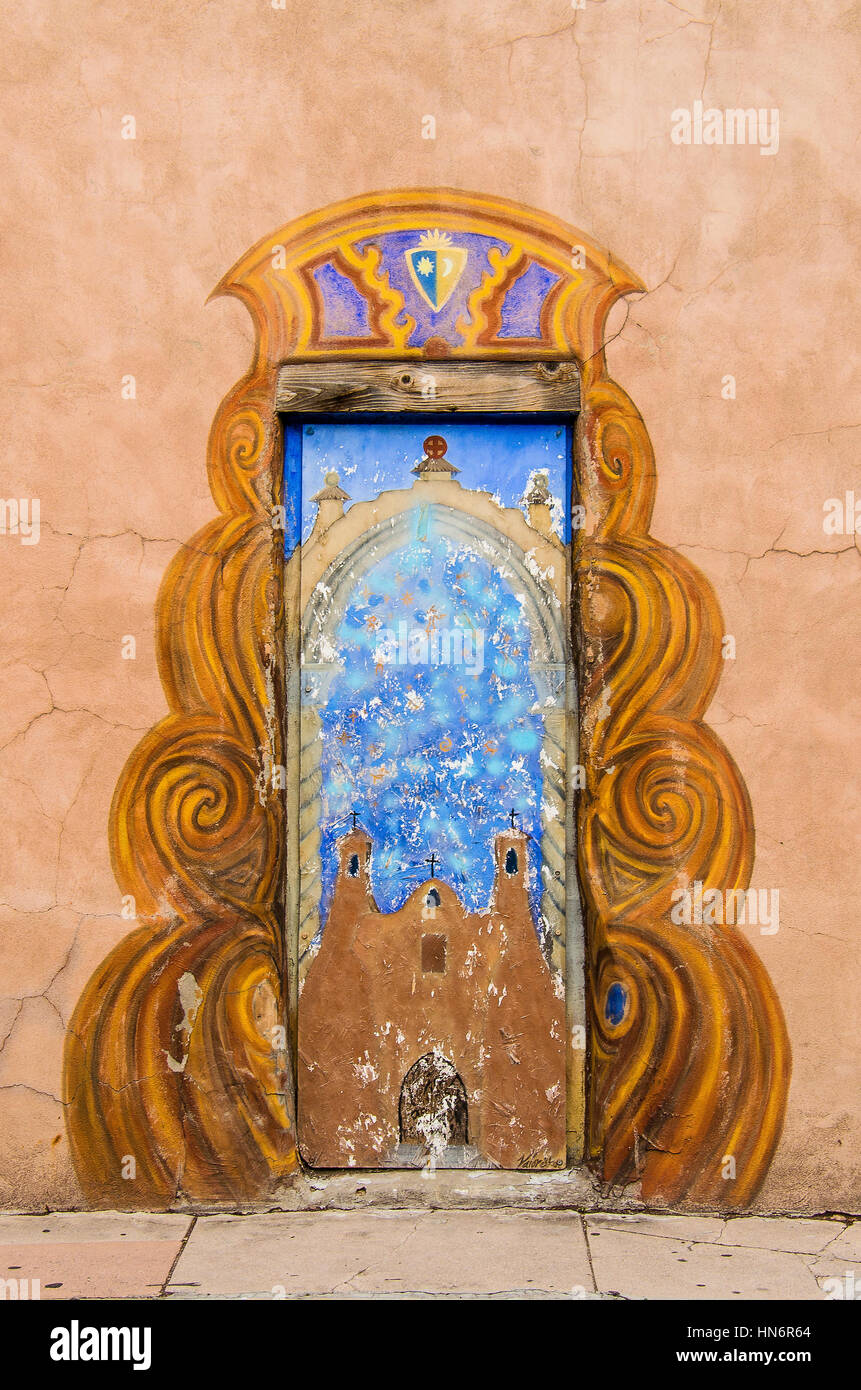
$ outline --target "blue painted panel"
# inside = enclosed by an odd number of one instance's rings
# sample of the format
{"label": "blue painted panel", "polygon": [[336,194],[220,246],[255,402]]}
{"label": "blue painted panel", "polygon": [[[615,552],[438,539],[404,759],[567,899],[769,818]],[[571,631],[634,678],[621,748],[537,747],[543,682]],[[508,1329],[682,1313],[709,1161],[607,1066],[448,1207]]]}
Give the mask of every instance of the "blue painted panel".
{"label": "blue painted panel", "polygon": [[324,337],[369,337],[371,332],[368,301],[358,291],[353,283],[330,264],[316,267],[313,274],[322,295],[324,307]]}
{"label": "blue painted panel", "polygon": [[284,540],[285,556],[289,556],[300,541],[302,533],[302,431],[300,426],[286,424],[284,432],[284,482],[285,536]]}
{"label": "blue painted panel", "polygon": [[528,268],[511,286],[501,307],[501,326],[497,336],[501,338],[534,338],[540,340],[542,336],[540,318],[543,305],[548,293],[561,277],[534,262]]}
{"label": "blue painted panel", "polygon": [[324,486],[325,473],[334,469],[352,502],[369,499],[388,489],[410,487],[415,480],[411,470],[422,458],[424,439],[431,434],[442,434],[448,442],[447,458],[461,470],[456,479],[463,487],[488,491],[504,506],[526,508],[523,500],[537,471],[548,475],[555,529],[566,541],[570,538],[569,513],[571,454],[569,432],[565,425],[488,421],[470,422],[454,421],[451,416],[411,417],[376,423],[327,422],[303,426],[304,496],[302,500],[302,540],[308,538],[317,512],[311,497]]}

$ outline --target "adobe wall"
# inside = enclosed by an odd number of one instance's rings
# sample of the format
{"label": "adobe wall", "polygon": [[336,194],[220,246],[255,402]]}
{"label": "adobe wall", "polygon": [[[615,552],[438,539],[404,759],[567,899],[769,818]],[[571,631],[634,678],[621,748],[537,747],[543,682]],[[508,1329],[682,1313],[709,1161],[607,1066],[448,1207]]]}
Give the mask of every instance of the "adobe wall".
{"label": "adobe wall", "polygon": [[[3,15],[5,328],[3,497],[40,500],[40,538],[0,535],[2,594],[0,916],[0,1207],[73,1207],[83,1201],[70,1162],[60,1091],[63,1034],[84,982],[129,927],[111,869],[105,824],[124,760],[166,707],[154,661],[154,599],[168,561],[214,513],[204,469],[206,435],[219,400],[247,366],[252,328],[240,303],[204,301],[225,270],[258,238],[301,213],[367,190],[418,185],[484,190],[548,210],[587,231],[640,274],[649,291],[613,311],[608,365],[643,412],[655,449],[659,480],[653,534],[692,558],[715,586],[735,648],[708,717],[743,771],[753,803],[758,842],[753,885],[779,892],[779,931],[753,935],[787,1014],[794,1069],[784,1134],[757,1210],[858,1210],[857,738],[858,550],[855,530],[824,531],[824,503],[858,487],[849,363],[858,262],[849,234],[857,120],[850,13],[834,0],[810,7],[768,0],[584,1],[454,3],[231,0],[212,6],[32,2]],[[763,108],[766,139],[756,145],[695,144],[698,100],[716,109]]]}

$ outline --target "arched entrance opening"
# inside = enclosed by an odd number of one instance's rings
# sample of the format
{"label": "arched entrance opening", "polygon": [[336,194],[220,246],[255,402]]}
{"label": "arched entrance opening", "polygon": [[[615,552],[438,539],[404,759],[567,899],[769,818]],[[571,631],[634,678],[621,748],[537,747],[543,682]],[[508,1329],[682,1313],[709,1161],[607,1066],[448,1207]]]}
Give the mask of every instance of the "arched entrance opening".
{"label": "arched entrance opening", "polygon": [[450,1060],[432,1051],[414,1063],[402,1082],[399,1099],[399,1136],[401,1144],[421,1147],[440,1157],[447,1148],[466,1147],[469,1141],[468,1128],[468,1104],[465,1086]]}

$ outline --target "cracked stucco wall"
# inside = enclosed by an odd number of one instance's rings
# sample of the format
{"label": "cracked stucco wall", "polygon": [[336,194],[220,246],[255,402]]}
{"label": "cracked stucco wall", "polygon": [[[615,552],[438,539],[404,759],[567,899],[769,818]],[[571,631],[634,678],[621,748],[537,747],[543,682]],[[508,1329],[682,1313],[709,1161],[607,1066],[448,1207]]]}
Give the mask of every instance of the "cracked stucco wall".
{"label": "cracked stucco wall", "polygon": [[[761,1209],[858,1209],[857,697],[854,675],[861,625],[857,536],[823,533],[823,502],[858,486],[851,382],[852,290],[859,265],[851,231],[856,65],[849,9],[841,3],[774,0],[582,0],[485,0],[473,7],[450,0],[341,0],[140,5],[28,2],[2,18],[5,316],[2,496],[41,500],[39,544],[0,534],[0,779],[0,1207],[78,1204],[59,1099],[62,1030],[87,976],[127,929],[110,866],[105,828],[112,791],[127,753],[165,710],[154,663],[153,602],[169,558],[213,512],[203,469],[206,434],[219,399],[247,365],[251,328],[240,304],[203,301],[226,268],[257,238],[299,213],[379,187],[446,185],[506,195],[568,219],[607,245],[642,276],[650,292],[613,312],[610,369],[643,411],[655,448],[660,479],[653,534],[686,552],[714,583],[735,648],[709,716],[746,776],[758,826],[754,886],[780,890],[780,932],[755,938],[783,1002],[795,1055],[786,1134],[758,1204]],[[779,109],[779,149],[673,144],[670,113],[695,104]],[[422,139],[423,116],[435,116],[436,139]],[[126,376],[135,376],[135,399],[122,397]]]}

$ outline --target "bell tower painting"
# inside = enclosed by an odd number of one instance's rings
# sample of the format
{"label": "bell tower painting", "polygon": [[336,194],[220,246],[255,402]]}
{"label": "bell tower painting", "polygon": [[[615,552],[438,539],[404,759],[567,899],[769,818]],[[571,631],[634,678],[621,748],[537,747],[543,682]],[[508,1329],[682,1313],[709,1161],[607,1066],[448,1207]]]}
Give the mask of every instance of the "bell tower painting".
{"label": "bell tower painting", "polygon": [[115,791],[109,830],[115,873],[138,918],[83,990],[66,1035],[64,1092],[72,1154],[89,1203],[104,1206],[275,1202],[307,1167],[490,1166],[568,1170],[579,1164],[649,1204],[739,1209],[760,1189],[781,1132],[791,1066],[784,1019],[773,986],[753,944],[735,925],[679,922],[672,907],[695,884],[724,893],[746,889],[754,856],[753,812],[741,773],[705,718],[720,677],[721,614],[709,585],[692,563],[649,532],[658,471],[643,417],[606,365],[606,315],[642,282],[579,229],[518,203],[450,189],[407,189],[352,199],[290,222],[246,253],[216,289],[246,306],[256,330],[251,364],[218,408],[207,447],[215,516],[175,558],[163,580],[155,622],[168,712],[132,752]]}

